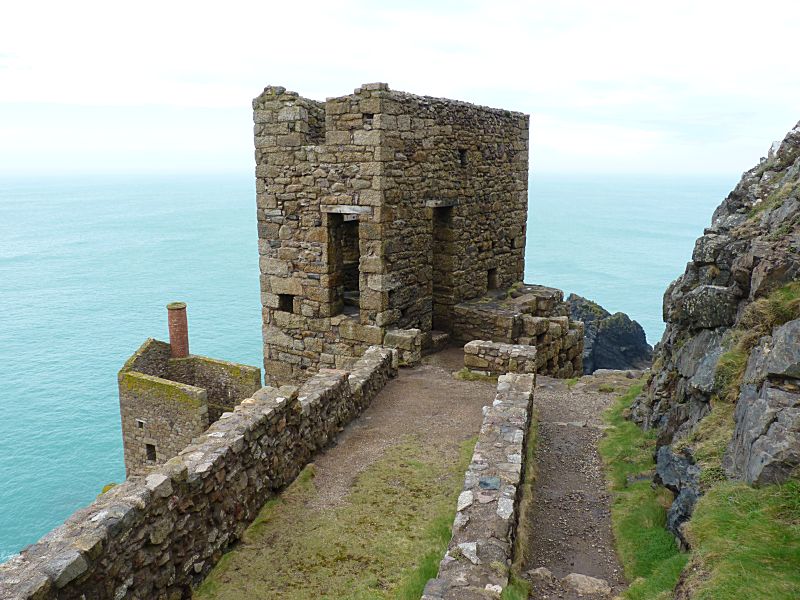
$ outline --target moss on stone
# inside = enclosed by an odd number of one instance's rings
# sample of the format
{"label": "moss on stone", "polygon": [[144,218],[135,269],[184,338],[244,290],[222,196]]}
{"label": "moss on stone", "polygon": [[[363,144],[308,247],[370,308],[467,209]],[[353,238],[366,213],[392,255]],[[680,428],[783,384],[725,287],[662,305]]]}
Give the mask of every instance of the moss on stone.
{"label": "moss on stone", "polygon": [[199,388],[136,372],[121,373],[119,384],[121,393],[127,392],[140,397],[148,396],[156,398],[160,401],[173,402],[196,408],[203,406],[206,402],[204,390]]}
{"label": "moss on stone", "polygon": [[478,381],[496,383],[498,378],[498,376],[475,371],[465,367],[453,374],[455,378],[465,381]]}

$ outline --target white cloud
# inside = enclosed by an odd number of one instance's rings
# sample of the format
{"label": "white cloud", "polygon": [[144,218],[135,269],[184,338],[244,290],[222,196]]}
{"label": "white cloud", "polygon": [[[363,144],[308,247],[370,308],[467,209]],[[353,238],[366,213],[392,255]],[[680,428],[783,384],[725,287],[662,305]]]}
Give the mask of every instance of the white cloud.
{"label": "white cloud", "polygon": [[[712,169],[741,171],[800,118],[800,85],[795,64],[800,4],[793,2],[691,2],[683,0],[659,4],[628,1],[503,2],[381,3],[352,0],[333,2],[228,2],[142,1],[132,4],[88,1],[34,2],[7,3],[0,26],[0,128],[18,126],[41,138],[52,125],[45,105],[109,106],[135,108],[164,106],[249,111],[249,100],[267,83],[279,84],[315,98],[344,94],[367,81],[388,81],[393,88],[507,107],[532,113],[542,130],[533,132],[533,150],[543,168],[562,170],[603,168],[621,171],[702,171],[711,143],[715,153]],[[179,154],[185,125],[176,126],[171,138],[168,111],[153,109],[153,125]],[[41,118],[8,124],[21,113],[10,106],[42,104]],[[6,136],[0,139],[0,160],[13,153]],[[220,160],[230,160],[232,149],[225,142],[219,146]],[[57,139],[58,150],[69,151],[69,140]]]}

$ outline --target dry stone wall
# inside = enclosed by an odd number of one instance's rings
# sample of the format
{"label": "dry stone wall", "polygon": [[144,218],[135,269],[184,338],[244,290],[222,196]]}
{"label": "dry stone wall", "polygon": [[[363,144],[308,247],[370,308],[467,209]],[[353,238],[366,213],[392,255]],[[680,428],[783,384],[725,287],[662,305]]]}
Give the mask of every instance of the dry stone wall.
{"label": "dry stone wall", "polygon": [[190,598],[192,587],[199,583],[228,547],[239,538],[265,501],[292,481],[317,450],[326,445],[339,429],[363,410],[396,371],[396,350],[379,347],[369,348],[349,372],[323,370],[301,386],[264,387],[222,417],[172,459],[143,476],[131,477],[74,514],[62,525],[0,567],[0,597],[18,600],[119,599]]}
{"label": "dry stone wall", "polygon": [[492,374],[519,373],[536,373],[537,362],[536,358],[537,352],[536,347],[516,344],[507,344],[478,340],[474,340],[464,346],[464,366],[471,370]]}
{"label": "dry stone wall", "polygon": [[531,427],[533,391],[535,386],[535,374],[508,374],[499,377],[496,397],[491,407],[487,407],[480,433],[458,502],[452,537],[436,578],[429,581],[424,589],[423,600],[462,600],[498,598],[508,583],[508,570],[511,564],[527,451],[528,438]]}
{"label": "dry stone wall", "polygon": [[433,325],[448,330],[453,305],[522,278],[527,200],[528,116],[518,113],[392,91],[383,83],[365,84],[349,95],[315,103],[281,87],[268,87],[254,101],[256,177],[266,383],[300,382],[321,367],[348,368],[369,345],[380,344],[387,329],[418,329],[429,338]]}
{"label": "dry stone wall", "polygon": [[582,373],[583,335],[583,322],[569,320],[562,290],[533,285],[517,284],[508,290],[504,290],[462,303],[455,307],[452,335],[457,341],[488,340],[509,344],[535,346],[537,350],[536,367],[537,374],[566,378]]}

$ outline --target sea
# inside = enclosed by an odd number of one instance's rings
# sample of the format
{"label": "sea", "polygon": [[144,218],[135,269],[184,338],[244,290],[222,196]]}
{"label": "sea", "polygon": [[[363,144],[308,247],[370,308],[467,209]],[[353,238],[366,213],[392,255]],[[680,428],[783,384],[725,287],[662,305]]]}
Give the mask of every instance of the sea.
{"label": "sea", "polygon": [[[116,374],[126,359],[148,336],[167,340],[166,303],[178,300],[187,302],[191,352],[261,366],[261,339],[255,194],[251,173],[184,175],[79,175],[44,177],[0,177],[0,562],[32,543],[96,497],[106,484],[124,479]],[[651,345],[662,336],[661,301],[666,286],[684,270],[696,239],[708,224],[713,211],[740,176],[715,177],[550,174],[533,176],[530,182],[525,281],[558,287],[595,300],[611,312],[624,311],[643,326]]]}

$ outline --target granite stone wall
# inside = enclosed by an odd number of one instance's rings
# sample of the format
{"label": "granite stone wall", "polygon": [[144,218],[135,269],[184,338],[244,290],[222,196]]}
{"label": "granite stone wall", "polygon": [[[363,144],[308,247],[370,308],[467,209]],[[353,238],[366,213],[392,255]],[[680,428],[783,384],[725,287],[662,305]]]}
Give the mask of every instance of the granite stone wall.
{"label": "granite stone wall", "polygon": [[498,598],[508,583],[508,571],[511,565],[528,441],[533,415],[534,374],[509,374],[499,377],[496,396],[492,406],[486,408],[484,420],[471,462],[465,477],[464,487],[458,499],[452,537],[436,578],[427,582],[422,600],[464,600]]}
{"label": "granite stone wall", "polygon": [[478,340],[473,340],[464,346],[464,366],[471,370],[492,374],[519,373],[536,373],[537,363],[536,357],[537,353],[537,347],[517,344],[508,344]]}
{"label": "granite stone wall", "polygon": [[193,355],[185,358],[171,358],[169,344],[150,338],[128,360],[118,374],[119,398],[126,474],[142,473],[155,465],[164,463],[183,449],[195,436],[200,434],[225,411],[232,410],[239,401],[250,396],[261,387],[260,368]]}
{"label": "granite stone wall", "polygon": [[518,113],[392,91],[383,83],[365,84],[349,95],[315,103],[281,87],[268,87],[254,101],[256,177],[266,383],[300,382],[322,367],[348,368],[369,345],[380,344],[387,329],[418,329],[428,338],[434,325],[447,331],[453,305],[494,288],[510,285],[522,277],[527,203],[528,116]]}
{"label": "granite stone wall", "polygon": [[369,347],[350,373],[324,369],[300,386],[264,387],[222,416],[174,458],[154,468],[145,476],[134,476],[100,496],[95,502],[73,514],[65,523],[0,566],[0,597],[24,600],[78,600],[186,598],[231,544],[237,541],[265,501],[290,483],[318,450],[326,445],[341,427],[358,415],[396,372],[397,356],[393,349]]}

